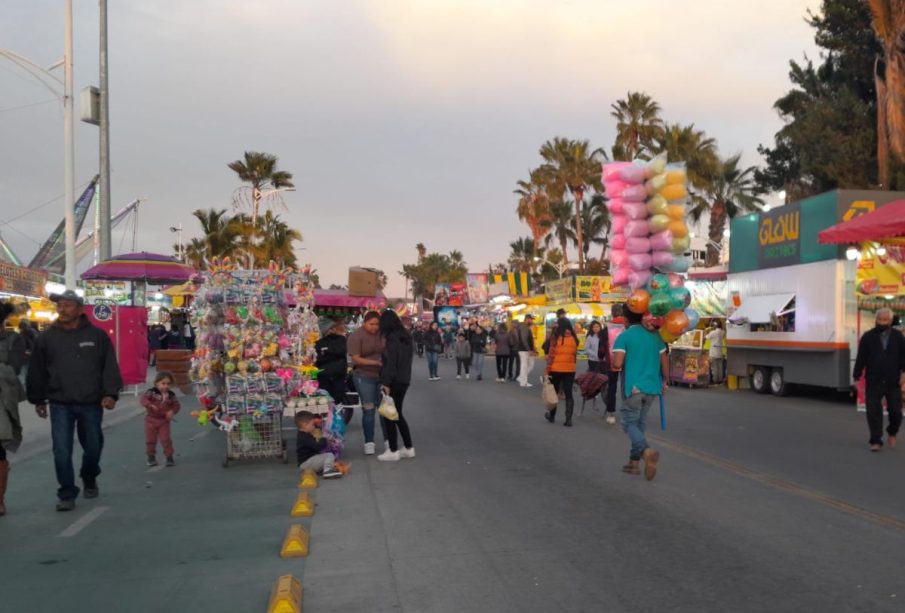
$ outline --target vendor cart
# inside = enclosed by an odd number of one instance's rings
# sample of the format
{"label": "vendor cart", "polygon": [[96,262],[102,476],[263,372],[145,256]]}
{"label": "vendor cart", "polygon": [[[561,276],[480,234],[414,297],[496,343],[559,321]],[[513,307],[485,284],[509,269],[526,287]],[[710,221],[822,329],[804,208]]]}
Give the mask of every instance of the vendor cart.
{"label": "vendor cart", "polygon": [[225,458],[222,464],[224,468],[228,467],[233,460],[259,459],[280,459],[284,464],[288,464],[288,454],[285,442],[282,437],[282,412],[274,412],[259,417],[248,415],[239,417],[239,425],[228,432],[226,437],[227,449]]}
{"label": "vendor cart", "polygon": [[669,375],[670,383],[674,385],[686,385],[690,387],[708,386],[710,369],[709,354],[704,348],[704,337],[703,330],[695,329],[687,332],[670,347],[669,360]]}

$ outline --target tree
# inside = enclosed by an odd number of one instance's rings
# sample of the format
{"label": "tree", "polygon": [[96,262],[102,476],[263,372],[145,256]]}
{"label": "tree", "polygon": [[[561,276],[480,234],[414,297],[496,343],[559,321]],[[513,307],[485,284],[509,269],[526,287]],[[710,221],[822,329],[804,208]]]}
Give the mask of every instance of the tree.
{"label": "tree", "polygon": [[[301,233],[297,230],[290,227],[271,211],[267,211],[258,221],[256,232],[248,233],[249,247],[254,256],[254,260],[263,264],[273,261],[282,266],[296,266],[296,257],[294,251],[294,243],[303,240]],[[253,242],[255,234],[266,238],[259,242]]]}
{"label": "tree", "polygon": [[529,172],[529,181],[517,180],[517,189],[513,192],[519,196],[517,211],[519,219],[527,224],[531,231],[535,249],[539,247],[542,239],[549,233],[551,225],[550,204],[542,178],[542,171],[536,169]]}
{"label": "tree", "polygon": [[696,129],[694,124],[683,125],[679,124],[665,124],[654,145],[652,151],[657,154],[666,154],[668,161],[684,162],[691,191],[691,207],[690,214],[696,221],[708,207],[708,202],[700,195],[708,189],[713,178],[719,171],[720,163],[715,139],[709,137],[701,130]]}
{"label": "tree", "polygon": [[[583,209],[581,225],[583,233],[583,242],[585,262],[589,260],[590,245],[595,244],[602,245],[601,260],[605,257],[608,244],[608,234],[610,227],[610,219],[605,197],[599,194],[595,194],[587,206]],[[577,236],[578,226],[573,217],[573,230]]]}
{"label": "tree", "polygon": [[508,261],[510,269],[520,272],[531,272],[535,264],[534,257],[540,257],[540,253],[534,249],[533,237],[528,237],[522,237],[510,242],[510,254]]}
{"label": "tree", "polygon": [[583,199],[586,192],[592,189],[602,192],[601,177],[601,157],[605,158],[605,154],[600,150],[591,150],[588,140],[579,141],[558,137],[541,145],[540,154],[545,162],[540,171],[547,189],[548,194],[552,200],[561,201],[567,190],[573,196],[579,225],[577,238],[578,242],[579,271],[583,270],[584,258],[583,240],[580,224]]}
{"label": "tree", "polygon": [[877,155],[879,180],[881,187],[889,186],[893,179],[898,187],[905,185],[905,173],[900,177],[893,177],[893,173],[900,174],[905,168],[905,0],[867,0],[872,15],[874,31],[882,46],[882,55],[877,57],[874,71],[877,103],[877,126],[878,142]]}
{"label": "tree", "polygon": [[551,207],[551,217],[552,231],[547,237],[547,247],[555,240],[558,241],[563,263],[567,267],[569,263],[567,250],[569,243],[578,243],[578,236],[576,228],[576,219],[573,213],[572,203],[567,202],[556,202]]}
{"label": "tree", "polygon": [[722,243],[727,220],[733,218],[738,214],[757,210],[764,202],[760,195],[754,176],[755,167],[741,168],[739,166],[741,154],[737,154],[721,162],[719,171],[714,177],[707,195],[710,202],[710,220],[708,233],[709,241],[707,248],[706,266],[718,265],[720,253],[716,246]]}
{"label": "tree", "polygon": [[429,253],[423,244],[419,243],[416,247],[418,254],[417,264],[404,264],[400,274],[410,281],[412,288],[413,296],[430,297],[434,296],[437,283],[463,282],[467,273],[467,265],[461,252],[454,251],[449,254]]}
{"label": "tree", "polygon": [[662,122],[659,115],[661,110],[659,104],[646,94],[641,92],[628,92],[625,99],[616,101],[612,106],[611,116],[617,120],[617,132],[616,141],[613,149],[614,159],[629,161],[641,157],[645,152],[649,152],[662,130]]}
{"label": "tree", "polygon": [[223,209],[218,210],[212,209],[205,210],[197,209],[192,214],[201,224],[202,238],[193,238],[185,248],[187,260],[199,268],[215,257],[233,257],[241,250],[245,230],[241,219],[228,215],[227,210]]}

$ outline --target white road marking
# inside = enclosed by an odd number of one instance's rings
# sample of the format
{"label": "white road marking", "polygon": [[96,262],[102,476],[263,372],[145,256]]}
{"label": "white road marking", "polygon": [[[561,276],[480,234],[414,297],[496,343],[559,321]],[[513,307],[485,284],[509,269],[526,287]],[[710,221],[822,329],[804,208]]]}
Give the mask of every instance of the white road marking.
{"label": "white road marking", "polygon": [[207,436],[211,433],[212,429],[208,428],[197,434],[189,439],[190,442],[193,442]]}
{"label": "white road marking", "polygon": [[57,536],[61,538],[66,538],[73,537],[80,533],[82,530],[93,522],[110,508],[106,506],[98,506],[93,509],[77,520]]}

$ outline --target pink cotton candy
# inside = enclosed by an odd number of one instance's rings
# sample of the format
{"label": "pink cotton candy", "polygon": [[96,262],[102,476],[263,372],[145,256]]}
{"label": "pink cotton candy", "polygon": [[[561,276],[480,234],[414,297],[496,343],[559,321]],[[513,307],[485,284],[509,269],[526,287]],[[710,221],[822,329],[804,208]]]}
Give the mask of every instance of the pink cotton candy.
{"label": "pink cotton candy", "polygon": [[628,220],[625,215],[619,214],[615,214],[611,216],[611,229],[614,234],[624,234],[624,229],[627,224]]}
{"label": "pink cotton candy", "polygon": [[628,285],[633,290],[644,287],[650,279],[652,275],[650,271],[646,270],[647,271],[633,271],[628,274]]}
{"label": "pink cotton candy", "polygon": [[643,203],[629,202],[624,203],[624,212],[628,219],[633,220],[637,220],[646,219],[648,216],[647,206]]}
{"label": "pink cotton candy", "polygon": [[648,197],[647,191],[643,185],[632,185],[625,188],[621,191],[621,196],[616,197],[620,197],[627,202],[645,202]]}
{"label": "pink cotton candy", "polygon": [[613,266],[617,268],[625,265],[627,258],[629,254],[625,250],[619,249],[611,249],[609,254],[609,258],[610,262]]}
{"label": "pink cotton candy", "polygon": [[649,230],[647,220],[635,220],[633,221],[628,221],[625,223],[623,232],[626,237],[645,237],[649,236]]}
{"label": "pink cotton candy", "polygon": [[625,286],[628,282],[631,270],[627,268],[617,268],[613,271],[612,278],[612,283],[617,286]]}
{"label": "pink cotton candy", "polygon": [[650,238],[651,249],[655,251],[671,251],[673,246],[673,236],[669,230],[666,230],[652,235]]}
{"label": "pink cotton candy", "polygon": [[636,253],[628,256],[627,262],[630,268],[634,271],[642,271],[650,269],[652,262],[651,254],[645,253]]}
{"label": "pink cotton candy", "polygon": [[672,266],[675,260],[675,256],[669,251],[655,251],[651,254],[652,266],[657,268],[664,269]]}
{"label": "pink cotton candy", "polygon": [[621,170],[626,167],[634,165],[630,162],[620,161],[622,162],[612,162],[603,165],[602,172],[602,180],[605,182],[610,182],[619,178]]}
{"label": "pink cotton candy", "polygon": [[611,180],[604,183],[605,191],[608,198],[621,198],[623,193],[631,185],[619,180]]}
{"label": "pink cotton candy", "polygon": [[636,164],[630,164],[619,169],[618,174],[619,178],[623,181],[630,184],[640,184],[645,182],[646,177],[645,168]]}
{"label": "pink cotton candy", "polygon": [[624,234],[615,234],[612,238],[610,244],[610,248],[618,250],[624,250],[626,246],[627,239]]}
{"label": "pink cotton candy", "polygon": [[644,253],[649,253],[651,249],[650,239],[643,237],[631,237],[626,239],[626,251],[633,254]]}
{"label": "pink cotton candy", "polygon": [[607,206],[609,210],[612,214],[624,214],[624,205],[625,203],[622,199],[616,198],[607,201]]}

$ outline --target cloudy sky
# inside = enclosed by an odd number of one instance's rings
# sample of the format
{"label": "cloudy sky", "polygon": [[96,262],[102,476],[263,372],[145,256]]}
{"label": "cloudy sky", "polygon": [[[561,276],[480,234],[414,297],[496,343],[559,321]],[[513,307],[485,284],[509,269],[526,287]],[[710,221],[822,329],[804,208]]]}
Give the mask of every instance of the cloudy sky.
{"label": "cloudy sky", "polygon": [[[192,209],[229,206],[238,181],[225,165],[250,149],[278,154],[281,168],[294,173],[298,191],[287,195],[285,217],[305,234],[301,258],[314,264],[324,283],[344,283],[348,265],[383,268],[390,276],[390,294],[402,295],[401,263],[413,261],[417,241],[441,253],[459,248],[474,271],[507,259],[509,241],[528,232],[515,215],[514,183],[538,163],[539,144],[556,135],[590,140],[594,146],[610,146],[615,135],[609,105],[630,90],[644,90],[660,102],[666,120],[695,123],[717,139],[724,154],[742,151],[748,164],[759,163],[756,145],[770,142],[779,125],[771,103],[788,88],[788,60],[816,54],[812,31],[803,18],[819,0],[180,0],[112,0],[109,12],[113,210],[137,197],[148,198],[139,215],[138,249],[168,253],[174,237],[167,228],[181,222],[193,234],[197,229]],[[62,216],[62,112],[52,95],[7,61],[0,59],[0,232],[24,260],[29,259]],[[63,55],[63,0],[4,0],[0,5],[0,45],[47,67]],[[97,1],[75,0],[75,90],[97,82]],[[97,171],[97,128],[81,123],[76,128],[76,185],[85,184]],[[113,253],[131,249],[131,235],[114,231]]]}

